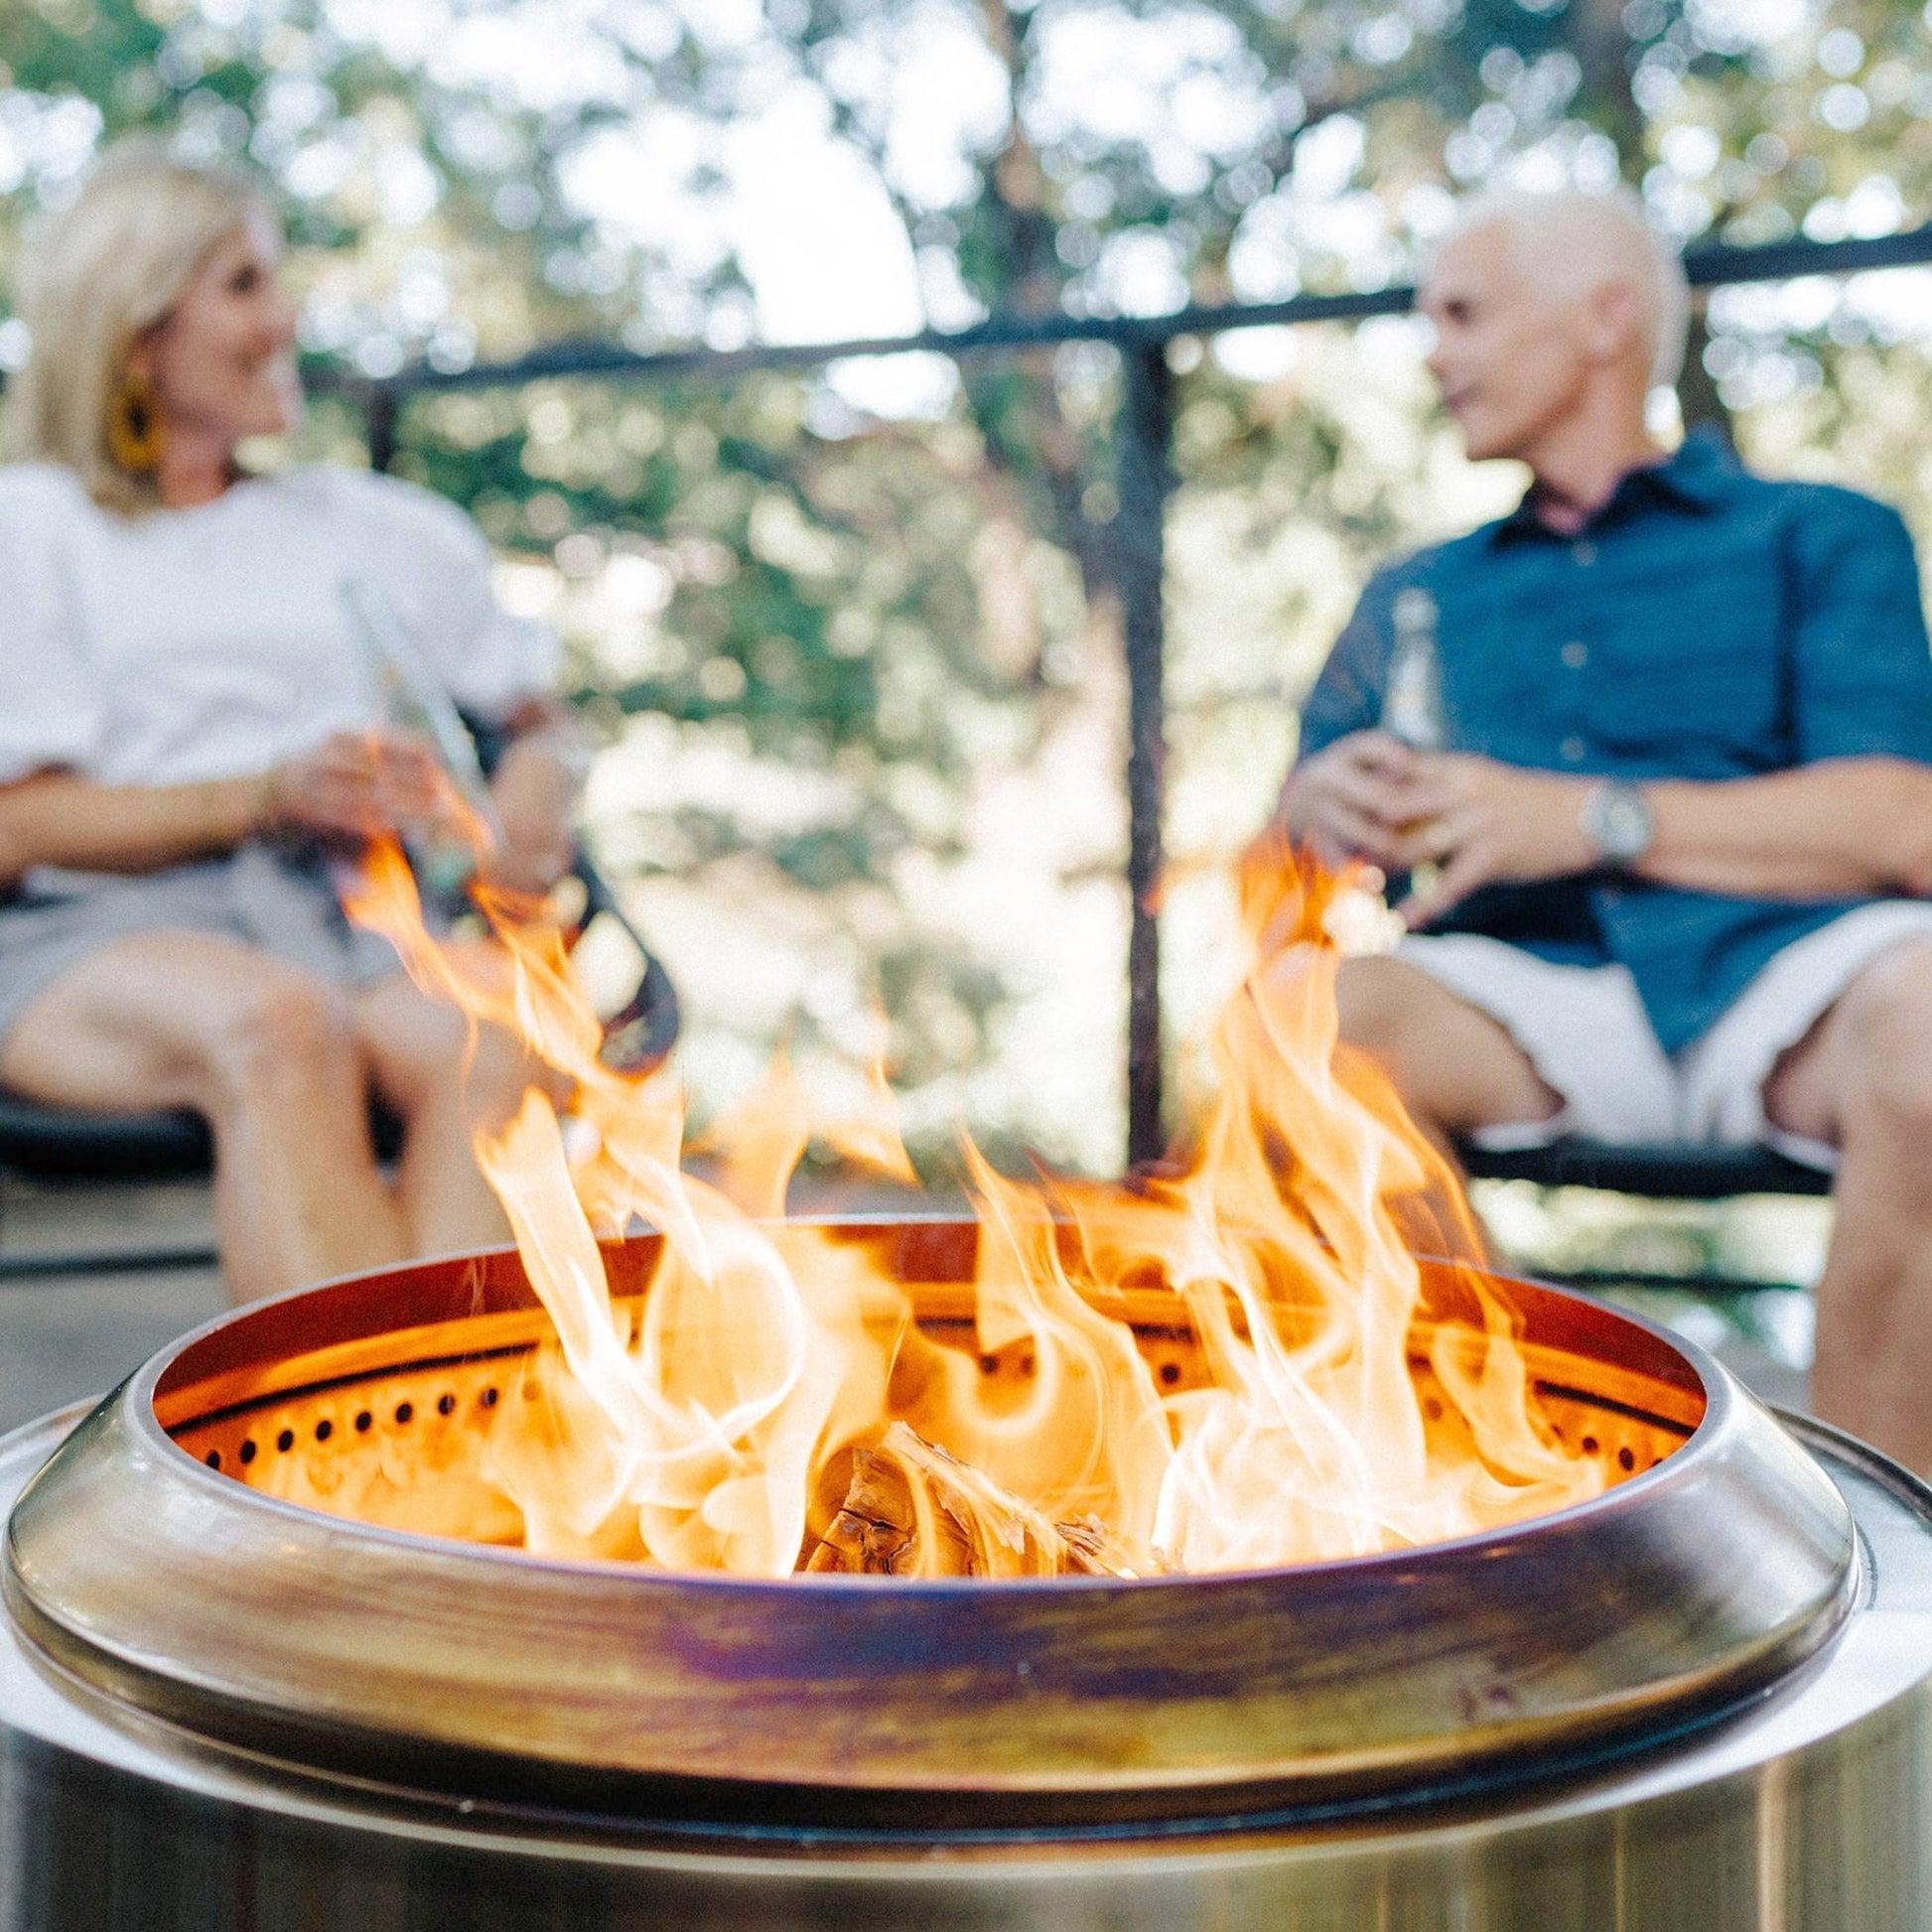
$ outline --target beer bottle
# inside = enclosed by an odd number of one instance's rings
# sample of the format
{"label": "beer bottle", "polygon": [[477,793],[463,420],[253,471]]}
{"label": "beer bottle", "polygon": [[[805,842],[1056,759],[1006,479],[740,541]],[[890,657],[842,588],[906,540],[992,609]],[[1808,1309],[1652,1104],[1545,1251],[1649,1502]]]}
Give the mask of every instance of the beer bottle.
{"label": "beer bottle", "polygon": [[[1412,585],[1399,592],[1393,607],[1394,639],[1379,721],[1381,729],[1418,752],[1445,750],[1449,740],[1437,641],[1438,604],[1429,590]],[[1409,876],[1410,892],[1425,899],[1432,897],[1441,872],[1440,863],[1425,860],[1414,867]],[[1404,835],[1416,830],[1416,823],[1401,827]]]}
{"label": "beer bottle", "polygon": [[1381,729],[1419,752],[1444,750],[1448,741],[1437,640],[1438,606],[1431,592],[1413,585],[1399,592],[1393,607],[1394,639],[1380,717]]}

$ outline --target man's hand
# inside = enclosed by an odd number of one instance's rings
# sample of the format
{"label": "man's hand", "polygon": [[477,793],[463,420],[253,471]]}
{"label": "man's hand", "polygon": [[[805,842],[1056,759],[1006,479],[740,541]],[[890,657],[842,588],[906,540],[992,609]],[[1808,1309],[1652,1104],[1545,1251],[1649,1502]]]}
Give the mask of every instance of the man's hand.
{"label": "man's hand", "polygon": [[432,819],[440,809],[445,785],[433,747],[419,735],[401,732],[344,733],[335,734],[316,750],[278,765],[264,775],[255,816],[263,831],[297,830],[328,839],[366,840]]}
{"label": "man's hand", "polygon": [[1418,815],[1406,801],[1406,790],[1417,774],[1422,756],[1386,732],[1372,730],[1355,733],[1340,739],[1296,768],[1283,791],[1282,819],[1292,838],[1311,844],[1323,864],[1333,867],[1352,857],[1392,871],[1400,864],[1402,828]]}
{"label": "man's hand", "polygon": [[1596,866],[1599,857],[1581,828],[1579,813],[1594,780],[1515,766],[1469,754],[1415,754],[1413,772],[1400,790],[1399,814],[1409,829],[1397,839],[1389,870],[1406,871],[1428,866],[1440,868],[1432,882],[1421,882],[1397,910],[1412,928],[1430,922],[1483,885],[1537,881],[1585,872]]}

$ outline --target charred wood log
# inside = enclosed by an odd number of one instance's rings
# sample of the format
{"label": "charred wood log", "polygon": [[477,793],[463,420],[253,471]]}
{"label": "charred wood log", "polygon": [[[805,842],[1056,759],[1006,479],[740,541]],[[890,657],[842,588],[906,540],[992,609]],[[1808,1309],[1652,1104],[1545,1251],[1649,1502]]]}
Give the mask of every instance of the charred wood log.
{"label": "charred wood log", "polygon": [[1089,1575],[1132,1576],[1103,1525],[1093,1519],[1056,1526],[984,1475],[896,1422],[873,1449],[856,1449],[846,1499],[803,1566],[809,1572],[920,1577],[996,1577]]}

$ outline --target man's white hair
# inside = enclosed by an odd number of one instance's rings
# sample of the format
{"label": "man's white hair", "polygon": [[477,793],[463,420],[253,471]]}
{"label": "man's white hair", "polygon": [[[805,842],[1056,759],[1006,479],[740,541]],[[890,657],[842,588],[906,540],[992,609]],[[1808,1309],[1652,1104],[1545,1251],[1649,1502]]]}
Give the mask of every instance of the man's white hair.
{"label": "man's white hair", "polygon": [[1649,350],[1652,386],[1674,386],[1683,366],[1689,318],[1689,288],[1679,255],[1647,222],[1638,196],[1621,185],[1607,193],[1571,190],[1543,193],[1504,188],[1484,190],[1464,200],[1438,249],[1462,236],[1497,224],[1507,228],[1514,245],[1518,271],[1529,285],[1560,298],[1582,298],[1613,284],[1624,285],[1635,299],[1642,336]]}

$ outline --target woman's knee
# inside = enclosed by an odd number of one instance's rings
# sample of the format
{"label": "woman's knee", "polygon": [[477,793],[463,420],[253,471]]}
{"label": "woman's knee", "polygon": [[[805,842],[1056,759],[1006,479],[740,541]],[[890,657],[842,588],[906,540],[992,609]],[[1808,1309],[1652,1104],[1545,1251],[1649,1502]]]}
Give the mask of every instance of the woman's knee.
{"label": "woman's knee", "polygon": [[337,1053],[354,1054],[344,1002],[330,987],[259,951],[227,939],[188,932],[156,932],[113,942],[81,961],[28,1008],[6,1038],[5,1074],[10,1082],[45,1098],[84,1107],[193,1106],[216,1116],[234,1099],[298,1069],[312,1069]]}
{"label": "woman's knee", "polygon": [[311,1086],[317,1079],[336,1079],[358,1062],[349,1003],[340,991],[300,971],[266,958],[230,975],[200,1043],[215,1102],[242,1103]]}

